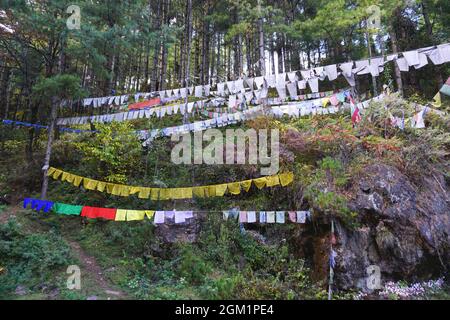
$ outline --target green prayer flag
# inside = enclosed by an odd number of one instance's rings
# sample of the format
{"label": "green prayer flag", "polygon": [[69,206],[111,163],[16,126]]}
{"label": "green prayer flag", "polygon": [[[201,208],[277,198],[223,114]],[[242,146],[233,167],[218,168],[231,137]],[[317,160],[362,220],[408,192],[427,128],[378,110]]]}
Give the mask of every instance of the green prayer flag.
{"label": "green prayer flag", "polygon": [[54,212],[58,214],[65,215],[78,215],[78,217],[81,213],[83,206],[77,206],[60,203],[55,203],[53,207]]}

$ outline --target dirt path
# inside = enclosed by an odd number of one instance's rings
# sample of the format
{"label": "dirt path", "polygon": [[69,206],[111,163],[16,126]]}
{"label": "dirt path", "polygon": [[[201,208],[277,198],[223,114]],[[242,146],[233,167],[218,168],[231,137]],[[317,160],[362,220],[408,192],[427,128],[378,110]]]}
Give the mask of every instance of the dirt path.
{"label": "dirt path", "polygon": [[[87,292],[88,298],[95,300],[95,299],[102,300],[123,300],[129,298],[126,293],[116,288],[112,285],[109,282],[104,276],[104,272],[97,262],[96,259],[85,252],[78,243],[65,237],[65,239],[69,245],[74,256],[80,263],[82,279],[82,286],[85,284],[84,288]],[[11,217],[15,217],[21,208],[20,206],[9,206],[0,213],[0,224],[6,224]],[[84,282],[83,280],[84,275]]]}
{"label": "dirt path", "polygon": [[67,240],[67,241],[71,248],[74,255],[78,258],[82,265],[80,267],[83,274],[88,275],[92,279],[96,286],[96,290],[100,291],[105,294],[101,296],[94,296],[91,298],[95,299],[120,300],[127,299],[127,294],[117,289],[112,287],[109,283],[104,277],[103,271],[101,267],[97,263],[95,258],[89,255],[82,249],[78,243],[73,241]]}

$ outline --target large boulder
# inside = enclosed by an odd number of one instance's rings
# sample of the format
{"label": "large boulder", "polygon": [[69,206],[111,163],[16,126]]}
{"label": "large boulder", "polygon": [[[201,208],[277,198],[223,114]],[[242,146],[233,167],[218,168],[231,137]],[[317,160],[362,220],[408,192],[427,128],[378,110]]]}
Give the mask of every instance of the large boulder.
{"label": "large boulder", "polygon": [[358,288],[366,291],[367,267],[375,264],[381,268],[381,281],[396,280],[405,280],[414,281],[439,276],[450,267],[450,191],[442,175],[430,173],[421,183],[420,187],[413,184],[410,179],[395,168],[384,164],[377,164],[365,168],[365,174],[352,184],[353,199],[349,202],[349,207],[359,214],[360,223],[358,228],[351,230],[337,222],[336,232],[338,241],[336,247],[338,253],[335,279],[338,287],[343,289]]}

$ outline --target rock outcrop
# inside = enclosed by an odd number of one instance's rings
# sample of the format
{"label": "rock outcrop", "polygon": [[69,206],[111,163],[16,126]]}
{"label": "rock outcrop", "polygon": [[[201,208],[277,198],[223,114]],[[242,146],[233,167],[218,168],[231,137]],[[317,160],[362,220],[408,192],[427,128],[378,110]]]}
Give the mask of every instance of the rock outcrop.
{"label": "rock outcrop", "polygon": [[438,276],[450,268],[450,190],[443,176],[434,174],[430,174],[424,179],[420,188],[416,186],[403,174],[396,168],[382,164],[378,164],[367,167],[363,176],[353,183],[352,188],[353,199],[349,202],[349,207],[359,214],[360,226],[354,230],[350,230],[338,223],[336,233],[337,233],[336,286],[342,289],[358,288],[366,290],[367,266],[376,265],[381,268],[381,281],[396,280],[405,280],[414,281],[420,279],[427,279]]}

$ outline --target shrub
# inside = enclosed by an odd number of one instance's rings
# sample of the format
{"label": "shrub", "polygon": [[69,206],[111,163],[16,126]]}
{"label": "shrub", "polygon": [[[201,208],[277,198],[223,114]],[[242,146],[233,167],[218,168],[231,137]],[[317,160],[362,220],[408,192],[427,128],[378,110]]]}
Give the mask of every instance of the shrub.
{"label": "shrub", "polygon": [[182,247],[180,255],[181,259],[178,269],[178,274],[192,284],[200,284],[204,282],[206,276],[211,270],[210,266],[205,262],[199,253],[195,252],[194,248],[190,245],[186,245]]}
{"label": "shrub", "polygon": [[124,122],[114,122],[108,125],[102,124],[97,124],[98,133],[91,138],[85,141],[75,143],[75,147],[84,154],[84,161],[90,165],[90,171],[100,178],[110,182],[124,183],[127,182],[127,177],[136,171],[139,167],[141,153],[142,148],[137,136],[132,129],[131,124]]}
{"label": "shrub", "polygon": [[52,278],[52,274],[61,267],[70,265],[70,251],[68,246],[61,237],[52,232],[44,234],[23,234],[20,225],[13,219],[6,224],[0,226],[0,254],[2,267],[5,267],[6,271],[0,278],[0,296],[6,295],[19,284],[31,287],[47,281]]}

